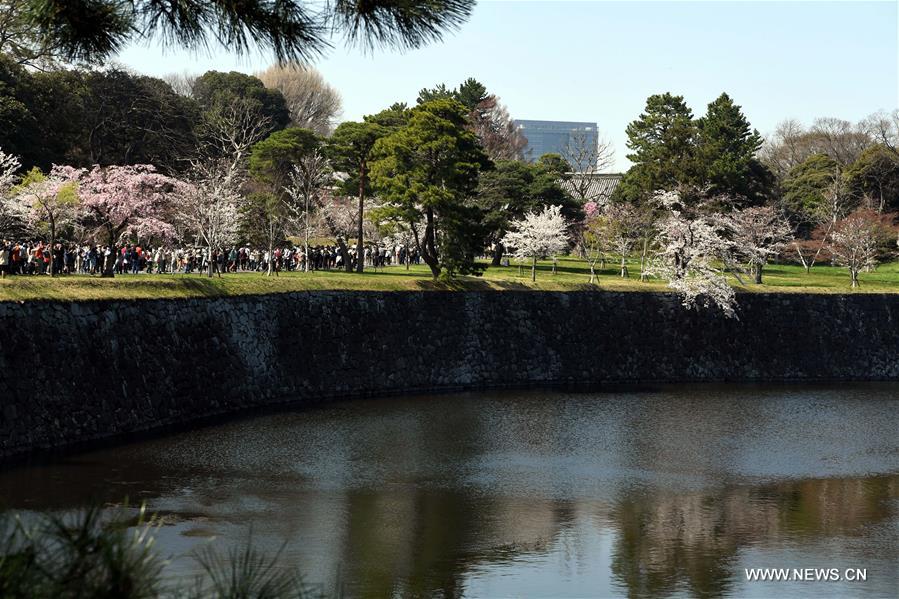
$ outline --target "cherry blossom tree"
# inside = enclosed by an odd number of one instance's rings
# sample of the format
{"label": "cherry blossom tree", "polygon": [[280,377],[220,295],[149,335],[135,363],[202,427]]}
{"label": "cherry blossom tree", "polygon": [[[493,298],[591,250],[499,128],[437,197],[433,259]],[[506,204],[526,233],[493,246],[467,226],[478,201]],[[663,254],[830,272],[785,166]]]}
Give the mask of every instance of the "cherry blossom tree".
{"label": "cherry blossom tree", "polygon": [[201,152],[204,156],[216,158],[227,158],[229,170],[237,170],[243,167],[254,144],[264,139],[272,127],[272,118],[260,112],[259,108],[251,101],[236,97],[233,101],[217,104],[204,114],[202,125],[203,141]]}
{"label": "cherry blossom tree", "polygon": [[614,164],[614,146],[610,141],[590,134],[584,131],[580,131],[572,134],[569,138],[568,143],[561,149],[561,156],[575,172],[565,183],[565,188],[576,199],[583,203],[600,199],[596,197],[594,182],[596,176],[603,172],[607,172]]}
{"label": "cherry blossom tree", "polygon": [[620,276],[624,278],[629,276],[626,260],[643,236],[647,218],[643,211],[630,204],[610,204],[603,209],[597,223],[598,234],[604,239],[603,245],[620,258]]}
{"label": "cherry blossom tree", "polygon": [[50,267],[48,275],[55,276],[54,254],[52,250],[56,243],[57,233],[61,227],[74,221],[79,215],[80,208],[76,182],[81,170],[70,167],[54,165],[48,175],[44,175],[38,168],[34,168],[25,175],[19,185],[12,189],[12,211],[23,218],[31,227],[46,226],[50,248]]}
{"label": "cherry blossom tree", "polygon": [[774,208],[768,206],[751,207],[735,211],[722,217],[722,223],[731,233],[731,237],[736,253],[748,262],[756,284],[762,284],[762,271],[770,258],[777,255],[793,237],[793,231],[786,219]]}
{"label": "cherry blossom tree", "polygon": [[860,208],[836,223],[830,237],[829,248],[837,263],[847,267],[850,273],[851,287],[855,288],[859,286],[858,276],[862,270],[874,268],[878,262],[888,233],[882,221],[882,216],[874,211]]}
{"label": "cherry blossom tree", "polygon": [[[71,180],[78,184],[78,194],[94,235],[104,237],[107,244],[112,248],[127,235],[134,235],[140,238],[159,237],[174,237],[175,230],[170,221],[171,196],[180,183],[175,179],[158,173],[153,165],[135,165],[131,166],[96,166],[88,173],[79,172]],[[108,264],[106,275],[111,274],[112,264]]]}
{"label": "cherry blossom tree", "polygon": [[19,158],[13,155],[5,153],[0,148],[0,235],[6,235],[13,231],[21,221],[21,215],[17,213],[11,201],[7,201],[7,197],[10,191],[17,180],[17,173],[21,165]]}
{"label": "cherry blossom tree", "polygon": [[5,196],[13,186],[17,178],[16,174],[21,166],[20,161],[18,157],[4,152],[0,148],[0,195]]}
{"label": "cherry blossom tree", "polygon": [[542,212],[527,212],[523,218],[512,222],[512,230],[504,236],[503,243],[506,247],[513,249],[513,254],[520,259],[532,259],[532,281],[536,281],[536,265],[539,258],[557,255],[567,249],[569,240],[568,231],[568,223],[562,215],[560,206],[546,206]]}
{"label": "cherry blossom tree", "polygon": [[256,226],[265,241],[265,245],[269,259],[265,261],[267,276],[278,276],[279,272],[274,259],[276,245],[284,240],[287,236],[288,220],[285,203],[279,195],[269,192],[257,192],[246,196],[246,207],[253,211],[258,219]]}
{"label": "cherry blossom tree", "polygon": [[[304,255],[309,257],[310,214],[320,203],[324,192],[333,181],[333,172],[325,156],[318,149],[306,155],[295,165],[290,174],[290,182],[286,189],[285,204],[289,218],[293,225],[297,227],[302,223],[302,228],[304,232]],[[305,263],[305,271],[309,272],[309,259]]]}
{"label": "cherry blossom tree", "polygon": [[[346,272],[352,271],[347,244],[347,240],[357,235],[359,222],[359,209],[356,197],[348,197],[340,194],[322,193],[320,203],[317,207],[319,224],[317,228],[326,235],[334,237],[343,260]],[[376,203],[369,198],[365,198],[363,204],[363,235],[365,240],[376,241],[380,237],[378,229],[369,217],[376,208]],[[361,261],[363,257],[361,253],[357,258]]]}
{"label": "cherry blossom tree", "polygon": [[604,263],[607,239],[603,233],[603,216],[598,204],[593,201],[589,201],[584,206],[585,217],[584,226],[581,242],[584,257],[590,269],[590,283],[594,284],[596,280],[596,264],[601,261]]}
{"label": "cherry blossom tree", "polygon": [[852,198],[851,192],[839,168],[837,167],[822,195],[824,201],[813,210],[809,217],[816,226],[817,234],[807,243],[801,243],[797,238],[793,242],[793,246],[806,272],[809,273],[823,251],[828,245],[829,238],[837,222],[847,214]]}
{"label": "cherry blossom tree", "polygon": [[724,227],[719,216],[703,214],[694,209],[688,208],[682,200],[680,190],[656,193],[656,201],[666,214],[657,224],[660,247],[656,253],[651,268],[651,272],[667,280],[669,287],[682,296],[684,307],[691,308],[697,305],[718,307],[727,317],[734,317],[736,300],[734,290],[729,284],[725,275],[725,269],[729,269],[736,274],[732,258],[733,243],[726,237]]}
{"label": "cherry blossom tree", "polygon": [[368,236],[368,239],[378,239],[380,243],[387,247],[401,247],[405,249],[405,254],[402,261],[405,265],[407,271],[410,270],[411,260],[410,250],[415,246],[415,239],[413,231],[402,223],[388,220],[380,221],[372,220],[377,218],[379,213],[376,208],[371,214],[369,221],[372,227],[373,233]]}
{"label": "cherry blossom tree", "polygon": [[240,208],[242,200],[239,177],[227,158],[195,163],[186,182],[177,185],[174,201],[176,217],[181,226],[206,247],[209,253],[207,273],[210,278],[213,274],[212,252],[216,249],[222,250],[225,246],[235,243],[238,238]]}

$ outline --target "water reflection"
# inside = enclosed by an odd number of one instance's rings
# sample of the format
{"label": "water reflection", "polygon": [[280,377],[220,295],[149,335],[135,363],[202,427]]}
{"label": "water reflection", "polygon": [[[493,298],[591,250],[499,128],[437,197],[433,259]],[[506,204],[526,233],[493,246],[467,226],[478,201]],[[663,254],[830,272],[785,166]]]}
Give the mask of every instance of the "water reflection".
{"label": "water reflection", "polygon": [[[215,536],[218,543],[241,542],[252,525],[255,540],[275,549],[287,540],[286,558],[330,589],[342,587],[349,596],[750,596],[894,595],[899,585],[899,416],[896,385],[854,385],[826,389],[805,387],[672,387],[649,392],[602,394],[527,393],[471,394],[335,404],[325,409],[273,415],[73,457],[60,463],[12,470],[0,475],[0,495],[8,507],[37,510],[69,509],[97,501],[143,500],[169,518],[159,544],[176,556]],[[747,583],[742,569],[750,567],[864,567],[870,572],[867,583]],[[189,560],[174,560],[172,575],[193,572]]]}
{"label": "water reflection", "polygon": [[[742,574],[741,552],[747,548],[764,549],[773,555],[786,554],[784,549],[796,545],[811,548],[823,540],[841,539],[839,552],[828,557],[827,567],[870,564],[875,555],[870,548],[846,541],[853,537],[866,539],[880,526],[892,527],[897,521],[896,502],[899,497],[899,476],[882,476],[862,479],[823,479],[755,486],[741,486],[708,492],[671,495],[663,493],[652,493],[622,498],[613,509],[612,519],[619,534],[612,565],[613,574],[632,596],[668,596],[684,584],[692,595],[719,597],[733,590],[735,574]],[[883,560],[883,575],[891,577],[893,588],[899,583],[895,568],[899,556],[894,543],[886,543],[880,548],[885,552],[874,559]],[[781,560],[767,560],[744,567],[807,567],[805,562],[786,564]]]}

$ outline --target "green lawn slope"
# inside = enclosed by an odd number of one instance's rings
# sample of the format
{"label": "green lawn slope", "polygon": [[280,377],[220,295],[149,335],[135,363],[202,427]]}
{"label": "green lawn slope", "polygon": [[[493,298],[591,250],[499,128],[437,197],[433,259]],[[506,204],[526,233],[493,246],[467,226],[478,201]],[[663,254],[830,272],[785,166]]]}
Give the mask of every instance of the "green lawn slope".
{"label": "green lawn slope", "polygon": [[[527,290],[572,291],[592,289],[623,291],[663,291],[667,289],[665,282],[659,280],[639,281],[639,264],[630,262],[631,278],[625,279],[618,276],[617,264],[608,263],[600,273],[596,284],[589,284],[589,268],[584,261],[568,257],[559,259],[555,274],[550,260],[539,263],[536,283],[531,281],[528,266],[492,267],[480,277],[465,276],[450,281],[434,280],[426,266],[392,266],[359,274],[339,271],[293,272],[270,277],[260,273],[237,273],[211,278],[201,274],[123,275],[110,279],[89,276],[69,275],[52,278],[45,276],[10,276],[0,281],[0,301],[137,299],[154,298],[211,297],[318,290],[427,291],[436,290]],[[876,271],[860,274],[860,288],[851,291],[847,269],[828,266],[815,266],[809,274],[796,265],[770,265],[764,270],[764,285],[751,284],[748,277],[743,277],[744,285],[732,278],[733,285],[741,292],[882,293],[899,293],[899,263],[882,264]]]}

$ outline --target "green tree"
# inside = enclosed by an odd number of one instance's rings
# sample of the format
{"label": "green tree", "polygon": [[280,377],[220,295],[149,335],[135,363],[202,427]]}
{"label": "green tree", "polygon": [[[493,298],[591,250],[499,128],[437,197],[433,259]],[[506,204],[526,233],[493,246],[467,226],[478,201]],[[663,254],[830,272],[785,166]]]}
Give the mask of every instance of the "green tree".
{"label": "green tree", "polygon": [[[276,245],[284,239],[290,216],[289,211],[291,178],[294,171],[303,160],[318,150],[321,141],[311,130],[295,127],[274,132],[273,134],[253,146],[249,158],[249,170],[252,177],[265,191],[249,193],[241,214],[241,230],[253,233],[254,239],[262,239],[271,256]],[[270,260],[267,275],[278,274]]]}
{"label": "green tree", "polygon": [[835,185],[839,185],[842,180],[841,168],[838,162],[826,154],[814,154],[792,169],[784,179],[782,202],[783,206],[793,221],[801,224],[805,228],[812,226],[825,219],[819,217],[828,210],[828,198]]}
{"label": "green tree", "polygon": [[282,193],[282,189],[286,183],[293,167],[309,154],[320,146],[320,139],[311,130],[295,127],[273,132],[269,137],[254,145],[250,153],[249,164],[250,172],[254,179],[270,186],[271,192],[277,195]]}
{"label": "green tree", "polygon": [[[195,127],[200,113],[194,100],[177,95],[166,82],[156,78],[134,75],[122,70],[113,69],[106,71],[93,71],[76,74],[69,82],[80,81],[75,89],[79,97],[69,106],[74,110],[68,113],[79,117],[78,130],[66,154],[77,164],[87,166],[95,164],[106,165],[154,164],[176,171],[185,168],[196,147]],[[65,117],[67,110],[56,118],[57,122]]]}
{"label": "green tree", "polygon": [[483,247],[483,229],[480,223],[480,210],[469,201],[477,188],[480,169],[490,168],[490,163],[479,146],[475,135],[466,129],[466,110],[456,100],[440,99],[424,103],[412,110],[407,125],[376,142],[374,152],[376,159],[371,166],[372,185],[387,205],[384,211],[385,216],[404,223],[411,228],[418,251],[436,279],[444,270],[447,275],[477,273],[481,270],[474,257]]}
{"label": "green tree", "polygon": [[519,160],[523,158],[523,152],[527,144],[527,140],[515,124],[508,111],[497,96],[488,94],[486,86],[470,76],[456,88],[449,89],[442,83],[432,88],[424,88],[419,93],[418,104],[438,99],[454,99],[465,107],[467,120],[469,129],[477,135],[482,148],[490,160]]}
{"label": "green tree", "polygon": [[50,258],[48,275],[55,276],[57,270],[53,251],[57,238],[57,234],[61,227],[73,221],[77,216],[79,201],[76,183],[65,179],[68,167],[55,167],[49,176],[43,174],[38,168],[34,167],[24,175],[18,185],[11,190],[10,194],[21,207],[31,225],[45,228],[49,240]]}
{"label": "green tree", "polygon": [[446,84],[441,83],[432,88],[424,88],[420,90],[417,100],[418,105],[438,99],[452,99],[457,101],[465,107],[467,114],[475,110],[481,102],[485,101],[489,97],[486,87],[474,78],[469,77],[456,88],[447,88]]}
{"label": "green tree", "polygon": [[195,130],[200,112],[195,101],[177,94],[161,79],[136,75],[116,68],[102,71],[66,70],[29,74],[24,99],[33,118],[30,122],[34,132],[27,152],[23,152],[28,163],[47,169],[53,164],[69,164],[87,167],[94,165],[126,165],[151,163],[166,171],[183,171],[197,146]]}
{"label": "green tree", "polygon": [[225,72],[209,71],[194,81],[192,92],[200,107],[205,113],[225,107],[237,101],[247,103],[260,118],[268,121],[268,133],[285,128],[290,123],[290,114],[283,96],[279,90],[266,88],[262,81],[256,77],[238,72]]}
{"label": "green tree", "polygon": [[[375,143],[389,132],[388,128],[371,121],[362,122],[345,122],[338,126],[329,140],[325,151],[336,169],[345,171],[349,176],[341,185],[343,192],[347,195],[358,195],[357,231],[356,246],[357,253],[356,268],[357,272],[363,272],[365,262],[361,258],[364,254],[364,203],[366,195],[370,189],[369,165]],[[348,272],[352,267],[349,260],[344,263]]]}
{"label": "green tree", "polygon": [[455,94],[455,98],[466,107],[469,112],[473,111],[483,102],[489,97],[485,86],[475,79],[470,77],[460,84]]}
{"label": "green tree", "polygon": [[845,175],[850,188],[856,196],[869,199],[873,208],[881,212],[899,210],[899,156],[883,144],[875,144],[864,150],[857,160],[846,170]]}
{"label": "green tree", "polygon": [[441,83],[432,88],[422,88],[419,92],[417,99],[418,105],[440,99],[457,99],[455,90],[451,89],[448,89],[444,83]]}
{"label": "green tree", "polygon": [[481,173],[476,200],[483,213],[483,224],[487,230],[486,242],[493,245],[492,265],[499,265],[505,250],[502,239],[509,232],[512,221],[522,219],[528,211],[539,212],[549,205],[560,206],[562,214],[568,222],[577,222],[583,219],[582,207],[560,186],[560,179],[555,164],[538,163],[532,164],[511,160],[495,162],[495,168]]}
{"label": "green tree", "polygon": [[722,93],[717,99],[709,104],[706,115],[697,121],[697,141],[696,156],[698,173],[703,187],[707,187],[709,196],[725,196],[742,199],[746,205],[761,205],[769,197],[774,181],[768,169],[761,164],[756,156],[762,145],[762,139],[758,131],[754,130],[740,108],[726,93]]}
{"label": "green tree", "polygon": [[[275,247],[285,241],[288,215],[285,203],[278,195],[268,192],[257,191],[247,194],[240,208],[240,218],[239,231],[241,238],[253,246],[266,248],[271,257]],[[272,267],[272,261],[269,261],[267,275],[277,274]]]}
{"label": "green tree", "polygon": [[637,119],[629,124],[626,130],[628,137],[627,147],[632,151],[626,156],[633,164],[623,178],[615,194],[619,198],[637,204],[645,203],[657,190],[670,190],[680,185],[695,184],[697,179],[695,153],[697,130],[692,113],[682,97],[666,93],[649,96],[645,110]]}
{"label": "green tree", "polygon": [[0,146],[7,152],[20,156],[23,164],[26,168],[41,162],[40,149],[41,139],[39,121],[32,112],[33,81],[31,75],[23,68],[10,58],[0,55],[0,124]]}
{"label": "green tree", "polygon": [[548,153],[541,156],[537,159],[536,164],[541,165],[546,171],[553,172],[560,178],[567,177],[569,173],[573,170],[570,164],[559,153]]}
{"label": "green tree", "polygon": [[391,131],[404,126],[409,122],[410,111],[407,105],[401,101],[393,104],[388,108],[381,111],[373,115],[364,116],[364,120],[390,129]]}

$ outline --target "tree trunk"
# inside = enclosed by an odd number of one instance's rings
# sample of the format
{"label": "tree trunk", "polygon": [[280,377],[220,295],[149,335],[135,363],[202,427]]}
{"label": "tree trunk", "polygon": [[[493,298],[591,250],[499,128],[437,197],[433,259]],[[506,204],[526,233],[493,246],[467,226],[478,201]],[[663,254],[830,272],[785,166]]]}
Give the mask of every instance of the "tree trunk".
{"label": "tree trunk", "polygon": [[[269,259],[266,268],[267,269],[266,276],[272,276],[274,268],[273,264],[274,262],[274,239],[275,231],[274,222],[270,217],[269,228],[268,252]],[[308,261],[308,253],[307,255],[307,263]]]}
{"label": "tree trunk", "polygon": [[306,257],[304,270],[307,274],[310,269],[309,264],[310,264],[309,241],[309,222],[308,218],[309,206],[308,194],[304,196],[304,252]]}
{"label": "tree trunk", "polygon": [[110,257],[104,257],[105,261],[103,265],[103,271],[101,275],[102,278],[114,278],[115,275],[114,270],[114,266],[117,259],[118,258],[114,242],[114,234],[110,227],[106,226],[106,230],[108,237],[108,246],[110,250]]}
{"label": "tree trunk", "polygon": [[55,259],[54,255],[55,251],[55,223],[53,218],[49,218],[50,230],[50,271],[49,273],[51,277],[55,276]]}
{"label": "tree trunk", "polygon": [[851,284],[851,288],[856,288],[859,286],[858,275],[858,270],[854,268],[850,268]]}
{"label": "tree trunk", "polygon": [[590,265],[590,284],[594,284],[596,280],[595,267],[595,262],[590,262],[589,267]]}
{"label": "tree trunk", "polygon": [[503,245],[498,241],[494,246],[492,259],[490,264],[493,266],[498,266],[501,264],[501,260],[504,253],[504,249]]}
{"label": "tree trunk", "polygon": [[645,260],[648,248],[648,238],[644,238],[643,247],[640,260],[640,267],[641,271],[640,274],[640,278],[641,282],[645,282],[647,279],[645,268]]}
{"label": "tree trunk", "polygon": [[422,254],[422,258],[429,267],[431,271],[434,278],[438,278],[441,272],[441,268],[438,261],[431,254],[424,252]]}
{"label": "tree trunk", "polygon": [[625,256],[621,256],[621,260],[620,265],[621,266],[620,275],[623,278],[629,278],[629,273],[626,264],[626,260]]}
{"label": "tree trunk", "polygon": [[[338,250],[342,258],[344,265],[344,270],[349,273],[353,272],[352,266],[350,261],[349,256],[348,248],[345,241],[342,238],[342,236],[337,236],[336,241],[338,246]],[[358,270],[358,264],[357,266],[357,272],[362,272]]]}
{"label": "tree trunk", "polygon": [[762,276],[763,264],[755,264],[753,270],[755,283],[760,285],[762,282]]}
{"label": "tree trunk", "polygon": [[[362,273],[364,269],[364,249],[363,234],[364,202],[364,187],[366,167],[364,160],[360,166],[359,201],[358,210],[359,210],[357,226],[357,237],[356,254],[357,258],[356,269],[356,273]],[[345,268],[347,272],[351,272],[351,267],[348,260]]]}
{"label": "tree trunk", "polygon": [[535,256],[533,257],[532,266],[532,282],[536,282],[536,273],[537,257]]}
{"label": "tree trunk", "polygon": [[429,267],[435,279],[440,275],[441,271],[436,245],[434,219],[433,209],[429,207],[426,211],[426,228],[424,234],[423,244],[420,249],[421,257]]}

